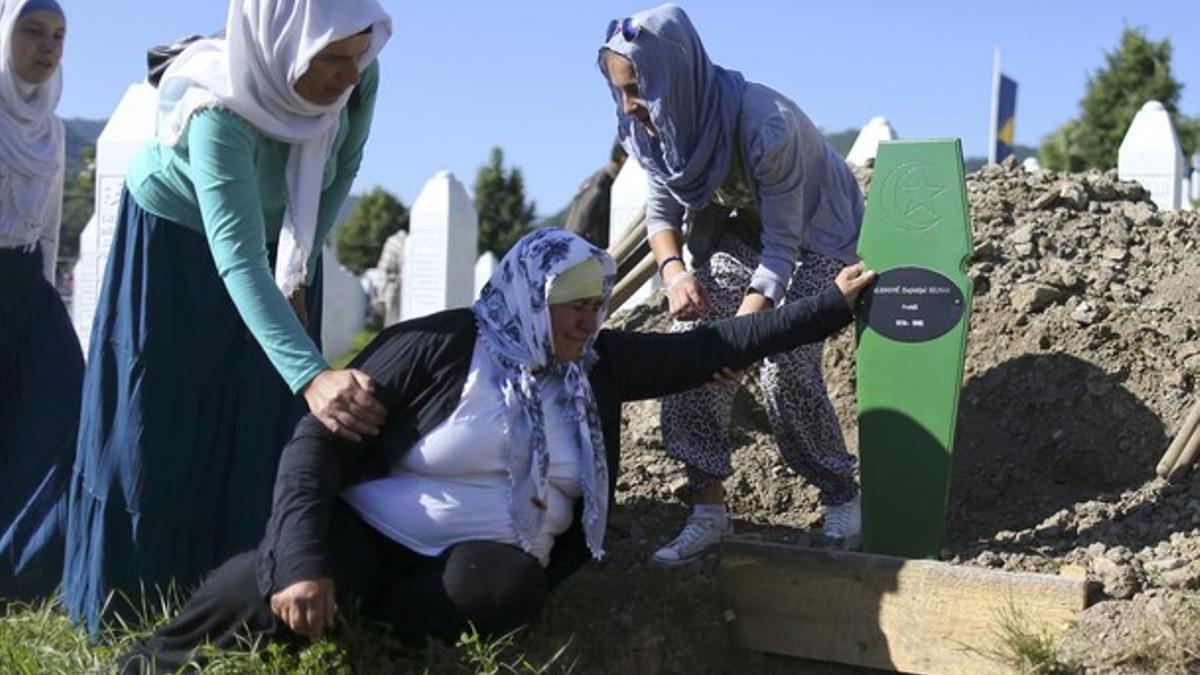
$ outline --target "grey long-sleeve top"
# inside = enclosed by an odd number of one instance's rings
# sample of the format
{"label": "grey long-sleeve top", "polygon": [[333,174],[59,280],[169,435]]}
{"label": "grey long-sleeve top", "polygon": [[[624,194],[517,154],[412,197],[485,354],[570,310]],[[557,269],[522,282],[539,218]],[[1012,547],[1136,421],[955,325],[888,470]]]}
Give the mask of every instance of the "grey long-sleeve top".
{"label": "grey long-sleeve top", "polygon": [[[788,281],[802,249],[852,263],[857,259],[855,251],[864,209],[863,198],[853,173],[800,108],[785,96],[761,84],[747,83],[741,106],[736,147],[740,150],[745,181],[762,220],[762,255],[749,286],[779,304],[787,291]],[[648,237],[670,228],[678,230],[689,216],[686,208],[672,197],[667,188],[651,176],[646,210]]]}

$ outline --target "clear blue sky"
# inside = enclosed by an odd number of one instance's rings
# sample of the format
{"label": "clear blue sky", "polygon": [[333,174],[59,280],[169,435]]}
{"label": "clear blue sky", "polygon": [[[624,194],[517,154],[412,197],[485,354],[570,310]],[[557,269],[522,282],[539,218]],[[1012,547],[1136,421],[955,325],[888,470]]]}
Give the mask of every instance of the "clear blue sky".
{"label": "clear blue sky", "polygon": [[[902,137],[961,137],[967,155],[986,155],[993,46],[1001,47],[1004,71],[1019,83],[1015,142],[1030,145],[1077,113],[1088,75],[1102,65],[1104,52],[1115,48],[1124,25],[1143,26],[1152,40],[1170,39],[1174,48],[1173,73],[1185,86],[1180,108],[1188,115],[1200,115],[1200,4],[1193,1],[1016,1],[1001,3],[959,3],[912,0],[900,2],[813,2],[806,0],[703,0],[682,3],[699,29],[714,61],[789,94],[827,132],[861,127],[873,115],[886,115]],[[395,34],[382,55],[382,82],[374,128],[355,192],[382,184],[410,205],[426,180],[441,168],[454,172],[468,187],[493,146],[503,147],[507,162],[523,169],[528,195],[544,216],[566,205],[580,181],[604,162],[615,128],[614,107],[594,63],[607,21],[651,5],[622,1],[443,0],[420,2],[381,0],[394,19]],[[128,84],[143,77],[145,47],[186,34],[211,32],[224,26],[226,0],[60,0],[68,13],[65,93],[58,112],[65,117],[107,118]]]}

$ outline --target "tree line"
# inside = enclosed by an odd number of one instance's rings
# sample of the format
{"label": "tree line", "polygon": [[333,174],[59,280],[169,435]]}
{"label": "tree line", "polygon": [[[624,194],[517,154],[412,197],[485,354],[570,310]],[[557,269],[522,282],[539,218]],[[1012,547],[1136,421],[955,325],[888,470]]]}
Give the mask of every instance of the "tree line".
{"label": "tree line", "polygon": [[[479,168],[473,186],[473,205],[478,215],[478,234],[477,255],[489,250],[500,258],[530,229],[535,217],[536,203],[525,198],[523,173],[518,167],[505,168],[503,150],[497,147],[492,149],[489,161]],[[356,275],[376,265],[386,240],[400,230],[408,230],[409,210],[398,198],[382,187],[377,187],[358,200],[348,217],[337,228],[336,239],[339,262]]]}

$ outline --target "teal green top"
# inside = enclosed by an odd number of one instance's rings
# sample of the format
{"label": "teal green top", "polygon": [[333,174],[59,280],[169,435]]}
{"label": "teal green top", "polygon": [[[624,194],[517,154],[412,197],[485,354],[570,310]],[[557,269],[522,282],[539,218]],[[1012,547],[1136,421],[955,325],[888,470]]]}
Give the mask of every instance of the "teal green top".
{"label": "teal green top", "polygon": [[[229,110],[211,107],[194,113],[182,138],[171,148],[152,141],[134,157],[126,175],[126,186],[142,209],[206,235],[218,272],[246,326],[294,393],[302,390],[314,376],[329,367],[275,283],[268,252],[277,242],[286,205],[285,171],[290,145],[269,137]],[[308,264],[309,282],[315,276],[324,242],[353,184],[369,133],[379,77],[377,60],[364,70],[356,95],[341,113],[338,132],[325,168],[313,249]]]}

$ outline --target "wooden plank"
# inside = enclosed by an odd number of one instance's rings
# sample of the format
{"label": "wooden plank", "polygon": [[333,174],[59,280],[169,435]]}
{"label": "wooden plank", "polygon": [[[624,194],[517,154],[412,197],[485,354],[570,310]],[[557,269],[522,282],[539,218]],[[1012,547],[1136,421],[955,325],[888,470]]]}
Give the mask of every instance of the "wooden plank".
{"label": "wooden plank", "polygon": [[610,315],[620,309],[633,294],[655,274],[656,270],[655,260],[652,254],[647,254],[629,273],[617,281],[609,300],[608,311]]}
{"label": "wooden plank", "polygon": [[910,673],[981,675],[1008,671],[994,656],[1002,644],[999,631],[1001,620],[1017,611],[1028,628],[1057,638],[1087,605],[1086,581],[1049,575],[1008,572],[936,562],[823,549],[812,549],[732,538],[722,544],[719,578],[722,601],[734,643],[752,650]]}
{"label": "wooden plank", "polygon": [[610,241],[609,252],[618,263],[624,262],[633,255],[634,249],[646,239],[645,218],[645,210],[644,206],[638,209],[627,228],[621,232],[620,236],[615,241]]}

